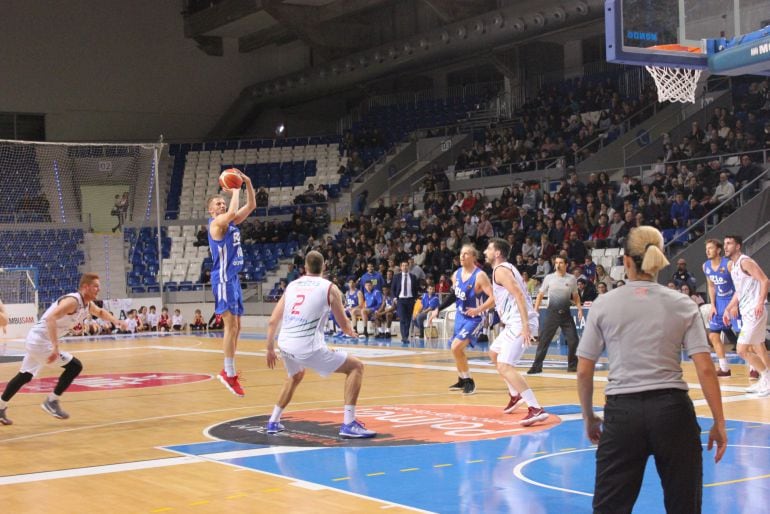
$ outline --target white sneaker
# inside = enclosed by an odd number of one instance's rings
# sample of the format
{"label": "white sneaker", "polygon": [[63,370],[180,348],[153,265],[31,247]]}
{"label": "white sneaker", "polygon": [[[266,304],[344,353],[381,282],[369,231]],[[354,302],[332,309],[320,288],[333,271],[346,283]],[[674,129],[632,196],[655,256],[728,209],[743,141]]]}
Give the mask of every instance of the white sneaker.
{"label": "white sneaker", "polygon": [[[758,394],[761,396],[767,396],[770,392],[770,383],[767,378],[768,377],[763,376],[754,384],[746,388],[746,392],[751,393]],[[765,394],[761,393],[765,392]]]}

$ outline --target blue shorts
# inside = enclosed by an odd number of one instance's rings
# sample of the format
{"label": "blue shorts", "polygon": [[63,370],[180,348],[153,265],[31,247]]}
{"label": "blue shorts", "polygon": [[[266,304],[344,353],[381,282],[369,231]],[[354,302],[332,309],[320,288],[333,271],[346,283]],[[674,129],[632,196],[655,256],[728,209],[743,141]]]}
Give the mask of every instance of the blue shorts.
{"label": "blue shorts", "polygon": [[737,335],[740,331],[741,320],[739,315],[737,319],[731,319],[731,326],[724,325],[722,318],[726,308],[730,301],[731,297],[725,298],[718,297],[715,299],[716,307],[716,314],[709,321],[709,332],[721,332],[731,330]]}
{"label": "blue shorts", "polygon": [[228,311],[234,315],[238,316],[242,316],[244,312],[242,290],[238,279],[224,283],[216,284],[212,284],[212,290],[214,294],[215,306],[215,314],[222,314]]}
{"label": "blue shorts", "polygon": [[471,346],[475,345],[478,334],[481,332],[483,319],[481,316],[471,318],[459,312],[456,315],[454,329],[453,340],[469,340]]}

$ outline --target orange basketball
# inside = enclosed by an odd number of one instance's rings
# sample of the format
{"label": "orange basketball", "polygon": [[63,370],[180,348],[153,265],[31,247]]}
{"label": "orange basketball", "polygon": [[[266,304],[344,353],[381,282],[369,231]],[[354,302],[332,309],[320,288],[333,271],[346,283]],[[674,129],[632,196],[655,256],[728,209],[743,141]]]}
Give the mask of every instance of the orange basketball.
{"label": "orange basketball", "polygon": [[234,168],[230,168],[225,170],[220,174],[219,181],[220,186],[224,189],[240,189],[243,183],[243,180],[241,176],[240,171]]}

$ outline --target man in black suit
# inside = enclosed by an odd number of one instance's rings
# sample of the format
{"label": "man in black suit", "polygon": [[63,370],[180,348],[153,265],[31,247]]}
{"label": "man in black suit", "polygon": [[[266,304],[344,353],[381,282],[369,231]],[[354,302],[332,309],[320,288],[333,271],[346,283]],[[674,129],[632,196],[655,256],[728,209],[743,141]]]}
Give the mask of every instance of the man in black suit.
{"label": "man in black suit", "polygon": [[401,337],[403,344],[409,344],[409,332],[412,321],[412,317],[419,284],[417,277],[413,274],[408,272],[409,268],[409,261],[403,261],[400,265],[401,271],[394,276],[391,286],[391,290],[396,301],[397,311],[399,317]]}

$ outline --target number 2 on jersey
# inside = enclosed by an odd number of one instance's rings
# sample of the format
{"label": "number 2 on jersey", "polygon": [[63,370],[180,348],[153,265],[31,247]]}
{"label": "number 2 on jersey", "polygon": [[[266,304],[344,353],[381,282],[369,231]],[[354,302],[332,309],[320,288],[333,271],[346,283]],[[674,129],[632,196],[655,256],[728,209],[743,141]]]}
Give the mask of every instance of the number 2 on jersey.
{"label": "number 2 on jersey", "polygon": [[302,314],[300,312],[297,308],[298,307],[304,303],[305,299],[305,295],[301,294],[298,294],[297,297],[298,300],[292,305],[290,313],[294,315],[298,315]]}

